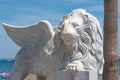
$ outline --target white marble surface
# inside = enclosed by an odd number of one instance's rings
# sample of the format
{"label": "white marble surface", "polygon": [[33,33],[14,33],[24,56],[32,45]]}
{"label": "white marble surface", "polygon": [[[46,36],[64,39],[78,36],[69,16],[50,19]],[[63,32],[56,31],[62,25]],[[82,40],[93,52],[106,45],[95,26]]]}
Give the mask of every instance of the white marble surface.
{"label": "white marble surface", "polygon": [[[44,20],[38,23],[31,25],[25,26],[21,26],[23,27],[19,28],[16,26],[11,25],[7,24],[4,23],[3,25],[6,31],[11,38],[17,45],[21,47],[15,58],[15,65],[13,70],[8,79],[9,80],[23,80],[23,78],[28,75],[26,74],[32,73],[38,76],[44,76],[48,77],[48,75],[50,75],[55,76],[59,70],[65,69],[71,71],[81,71],[86,70],[98,72],[100,74],[102,74],[103,70],[104,59],[103,54],[102,36],[102,32],[98,21],[94,16],[87,12],[83,9],[75,9],[69,14],[64,16],[59,24],[54,28],[52,26],[47,20]],[[52,80],[56,80],[55,78]]]}
{"label": "white marble surface", "polygon": [[[73,70],[73,72],[65,71],[58,71],[57,76],[57,80],[98,80],[98,77],[97,72],[93,71],[78,71],[74,72]],[[47,80],[49,80],[48,78]]]}

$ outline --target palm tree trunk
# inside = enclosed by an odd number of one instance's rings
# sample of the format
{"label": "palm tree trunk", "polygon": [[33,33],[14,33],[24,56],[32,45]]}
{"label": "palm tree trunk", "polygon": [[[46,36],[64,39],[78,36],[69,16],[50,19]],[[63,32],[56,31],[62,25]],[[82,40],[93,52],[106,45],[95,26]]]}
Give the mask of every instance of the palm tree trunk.
{"label": "palm tree trunk", "polygon": [[103,74],[103,80],[119,80],[118,71],[118,0],[104,0],[104,52],[105,62]]}

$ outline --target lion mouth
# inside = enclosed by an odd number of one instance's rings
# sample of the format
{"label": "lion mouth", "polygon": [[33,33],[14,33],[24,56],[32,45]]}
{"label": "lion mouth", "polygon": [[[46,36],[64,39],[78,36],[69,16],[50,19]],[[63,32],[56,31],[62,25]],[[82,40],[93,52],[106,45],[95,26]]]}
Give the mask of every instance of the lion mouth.
{"label": "lion mouth", "polygon": [[77,42],[77,41],[79,37],[79,35],[77,34],[71,34],[67,33],[65,34],[61,34],[61,37],[64,42],[64,43],[66,46],[70,46]]}
{"label": "lion mouth", "polygon": [[63,38],[61,39],[68,40],[74,40],[79,38],[77,37],[70,37],[72,38],[68,37]]}
{"label": "lion mouth", "polygon": [[63,40],[65,45],[67,46],[71,46],[77,42],[77,37],[73,37],[75,38],[64,38]]}
{"label": "lion mouth", "polygon": [[73,38],[73,40],[78,38],[80,36],[78,35],[68,34],[64,34],[60,36],[62,37],[61,38],[64,40],[72,40]]}
{"label": "lion mouth", "polygon": [[76,37],[72,38],[64,38],[63,41],[73,42],[77,40],[75,39],[79,39]]}

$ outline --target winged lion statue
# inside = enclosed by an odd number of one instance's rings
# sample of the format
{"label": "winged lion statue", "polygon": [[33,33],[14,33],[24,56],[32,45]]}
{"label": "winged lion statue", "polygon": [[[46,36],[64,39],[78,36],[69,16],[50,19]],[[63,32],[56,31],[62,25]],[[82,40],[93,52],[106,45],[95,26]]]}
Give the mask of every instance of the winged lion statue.
{"label": "winged lion statue", "polygon": [[94,16],[87,12],[83,9],[75,9],[69,14],[64,16],[59,24],[55,27],[52,26],[47,20],[43,20],[38,23],[32,25],[24,26],[19,27],[3,23],[3,25],[7,33],[16,44],[21,47],[15,58],[15,63],[14,68],[8,79],[9,80],[22,80],[30,73],[36,74],[40,80],[41,79],[45,76],[45,77],[49,77],[49,75],[55,75],[57,71],[65,69],[66,70],[75,70],[79,71],[84,70],[91,70],[96,71],[100,74],[102,74],[104,61],[103,52],[102,37],[102,33],[99,22],[98,21]]}

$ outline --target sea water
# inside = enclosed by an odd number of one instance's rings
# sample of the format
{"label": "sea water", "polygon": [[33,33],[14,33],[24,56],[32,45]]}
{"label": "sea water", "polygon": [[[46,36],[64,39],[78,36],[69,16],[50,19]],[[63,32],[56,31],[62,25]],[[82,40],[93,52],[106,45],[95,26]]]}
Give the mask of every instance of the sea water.
{"label": "sea water", "polygon": [[[14,64],[14,59],[0,59],[0,74],[4,73],[9,74],[10,74],[13,68]],[[6,80],[7,77],[1,76],[0,75],[0,80]]]}
{"label": "sea water", "polygon": [[[14,59],[0,59],[0,74],[3,73],[5,73],[10,74],[13,68],[14,64]],[[119,60],[119,76],[120,74],[120,58]],[[5,79],[1,79],[0,77],[0,80],[7,80]]]}

